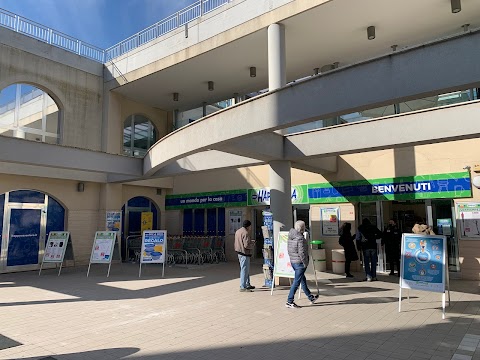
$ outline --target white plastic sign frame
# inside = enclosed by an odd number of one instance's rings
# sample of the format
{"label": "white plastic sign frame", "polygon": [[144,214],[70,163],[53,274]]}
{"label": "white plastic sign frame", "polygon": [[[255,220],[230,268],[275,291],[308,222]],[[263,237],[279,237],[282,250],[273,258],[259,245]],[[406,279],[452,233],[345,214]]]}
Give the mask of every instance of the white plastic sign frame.
{"label": "white plastic sign frame", "polygon": [[139,277],[141,277],[142,264],[156,264],[160,263],[163,264],[162,273],[162,277],[164,277],[165,270],[165,266],[167,250],[167,230],[145,230],[142,234],[142,241],[140,259],[139,273]]}
{"label": "white plastic sign frame", "polygon": [[[92,263],[103,264],[109,264],[107,275],[109,277],[111,266],[112,259],[116,248],[117,248],[120,256],[118,244],[118,231],[96,231],[95,236],[92,248],[89,266],[87,272],[87,278],[89,275],[90,268]],[[119,258],[121,262],[121,257],[119,257]]]}
{"label": "white plastic sign frame", "polygon": [[440,235],[432,235],[412,234],[402,233],[401,252],[401,264],[399,286],[399,312],[401,312],[402,289],[409,289],[442,293],[442,319],[445,319],[445,293],[447,288],[450,305],[450,296],[448,268],[446,262],[447,254],[447,245],[446,236]]}
{"label": "white plastic sign frame", "polygon": [[53,263],[57,264],[60,263],[60,268],[58,273],[58,277],[60,275],[62,268],[67,247],[72,246],[70,238],[70,232],[66,231],[51,231],[48,236],[48,239],[46,243],[43,257],[39,272],[40,276],[44,263]]}
{"label": "white plastic sign frame", "polygon": [[[321,207],[320,210],[321,227],[323,236],[339,236],[340,211],[340,207]],[[335,221],[332,221],[333,216]]]}

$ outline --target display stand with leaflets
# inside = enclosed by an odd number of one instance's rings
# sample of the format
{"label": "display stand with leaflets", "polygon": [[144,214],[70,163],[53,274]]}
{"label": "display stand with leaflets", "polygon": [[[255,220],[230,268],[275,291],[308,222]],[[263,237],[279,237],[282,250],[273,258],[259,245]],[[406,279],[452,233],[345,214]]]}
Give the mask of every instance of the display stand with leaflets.
{"label": "display stand with leaflets", "polygon": [[[291,279],[295,278],[295,271],[291,265],[290,260],[288,253],[288,231],[280,231],[278,237],[276,245],[274,247],[274,264],[273,277],[282,277]],[[314,269],[317,292],[319,295],[319,289],[316,274]],[[273,295],[274,281],[272,281],[271,291],[271,295]],[[298,292],[298,299],[301,295],[301,291]]]}
{"label": "display stand with leaflets", "polygon": [[142,264],[152,264],[159,263],[163,264],[162,273],[162,277],[164,277],[165,263],[166,256],[167,250],[167,230],[144,230],[142,236],[142,240],[139,272],[139,276],[141,278]]}
{"label": "display stand with leaflets", "polygon": [[402,234],[401,255],[401,270],[399,288],[399,312],[401,311],[402,289],[410,289],[442,293],[442,319],[445,319],[445,291],[447,288],[449,304],[450,306],[450,294],[448,269],[446,265],[446,237],[438,235],[404,234]]}
{"label": "display stand with leaflets", "polygon": [[70,233],[65,231],[53,231],[48,234],[48,239],[45,245],[44,255],[42,261],[39,272],[39,277],[41,273],[44,263],[54,263],[56,268],[60,264],[59,268],[58,277],[60,275],[63,265],[64,260],[73,260],[75,265],[73,250],[73,246],[70,237]]}
{"label": "display stand with leaflets", "polygon": [[121,256],[118,241],[117,231],[96,231],[94,241],[91,253],[90,261],[87,272],[87,277],[89,276],[90,268],[92,263],[103,264],[109,264],[108,268],[107,277],[109,277],[112,259],[118,253],[118,259],[121,263]]}

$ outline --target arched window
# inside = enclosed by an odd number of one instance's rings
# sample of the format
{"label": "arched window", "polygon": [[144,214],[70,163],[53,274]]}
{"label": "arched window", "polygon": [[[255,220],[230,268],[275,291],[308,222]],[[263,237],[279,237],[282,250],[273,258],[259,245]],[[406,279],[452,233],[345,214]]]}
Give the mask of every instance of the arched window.
{"label": "arched window", "polygon": [[60,142],[59,129],[59,108],[53,99],[44,91],[34,86],[26,84],[14,84],[0,90],[0,135],[17,137],[35,141],[57,144]]}
{"label": "arched window", "polygon": [[132,115],[127,118],[124,123],[123,136],[123,144],[124,154],[127,155],[137,157],[143,157],[147,151],[157,140],[157,132],[153,124],[144,116],[136,114],[137,115]]}

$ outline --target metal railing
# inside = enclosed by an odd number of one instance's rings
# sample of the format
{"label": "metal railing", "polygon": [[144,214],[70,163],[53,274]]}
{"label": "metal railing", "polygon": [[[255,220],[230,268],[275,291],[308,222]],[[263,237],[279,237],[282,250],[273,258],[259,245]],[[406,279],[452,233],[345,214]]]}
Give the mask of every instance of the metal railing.
{"label": "metal railing", "polygon": [[104,50],[87,43],[81,41],[63,33],[49,28],[45,26],[0,8],[0,26],[2,26],[44,42],[59,47],[63,49],[77,54],[103,63],[104,61]]}
{"label": "metal railing", "polygon": [[137,33],[117,44],[105,50],[105,52],[108,56],[108,58],[113,59],[122,55],[151,41],[188,23],[189,22],[230,2],[232,0],[199,0],[193,4],[162,20]]}
{"label": "metal railing", "polygon": [[84,42],[61,32],[57,31],[15,14],[0,8],[0,26],[5,27],[28,36],[82,56],[99,62],[104,63],[126,53],[184,25],[191,21],[200,17],[204,14],[208,13],[230,2],[232,0],[199,0],[193,4],[133,35],[117,44],[105,50]]}

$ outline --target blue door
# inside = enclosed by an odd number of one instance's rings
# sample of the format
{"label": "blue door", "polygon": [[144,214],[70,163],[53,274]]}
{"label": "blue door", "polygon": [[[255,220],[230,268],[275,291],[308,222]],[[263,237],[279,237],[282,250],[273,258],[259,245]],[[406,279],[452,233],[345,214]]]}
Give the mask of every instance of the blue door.
{"label": "blue door", "polygon": [[43,249],[43,244],[45,237],[44,231],[42,231],[41,224],[42,216],[43,212],[41,208],[33,209],[18,208],[10,207],[10,220],[8,226],[7,261],[7,267],[26,266],[36,266],[39,262],[40,249]]}

